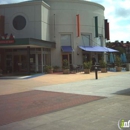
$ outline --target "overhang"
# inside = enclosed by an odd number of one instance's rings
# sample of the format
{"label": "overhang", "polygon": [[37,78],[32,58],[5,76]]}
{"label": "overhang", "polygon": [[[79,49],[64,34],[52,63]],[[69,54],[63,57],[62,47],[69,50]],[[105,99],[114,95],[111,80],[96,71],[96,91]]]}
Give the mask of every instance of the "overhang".
{"label": "overhang", "polygon": [[69,52],[67,53],[73,52],[73,50],[71,46],[61,46],[62,53],[63,52]]}
{"label": "overhang", "polygon": [[6,48],[11,47],[9,48],[14,47],[28,47],[26,46],[35,47],[40,47],[51,48],[55,48],[56,44],[55,42],[41,40],[32,38],[17,38],[19,39],[15,39],[14,42],[15,43],[7,43],[9,42],[5,43],[6,42],[0,43],[0,48]]}
{"label": "overhang", "polygon": [[97,46],[79,46],[79,48],[85,51],[94,52],[118,52],[118,51],[107,47]]}

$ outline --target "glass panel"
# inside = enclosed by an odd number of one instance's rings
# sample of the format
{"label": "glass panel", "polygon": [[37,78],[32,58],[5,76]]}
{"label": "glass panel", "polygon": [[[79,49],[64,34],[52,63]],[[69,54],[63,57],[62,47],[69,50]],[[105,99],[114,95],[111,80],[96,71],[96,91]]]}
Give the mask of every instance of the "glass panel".
{"label": "glass panel", "polygon": [[82,43],[84,46],[90,46],[90,35],[82,34],[81,33]]}
{"label": "glass panel", "polygon": [[47,65],[51,65],[51,58],[50,54],[45,54],[45,64]]}
{"label": "glass panel", "polygon": [[40,73],[41,71],[41,64],[42,66],[41,61],[41,54],[38,54],[38,69]]}
{"label": "glass panel", "polygon": [[35,72],[35,54],[31,54],[30,57],[30,68],[31,72]]}
{"label": "glass panel", "polygon": [[62,34],[61,37],[61,45],[64,46],[68,46],[66,45],[70,46],[71,44],[71,35],[69,34]]}
{"label": "glass panel", "polygon": [[69,54],[69,64],[72,64],[72,56],[73,55]]}
{"label": "glass panel", "polygon": [[21,71],[27,71],[27,56],[25,55],[21,55]]}
{"label": "glass panel", "polygon": [[5,49],[6,52],[12,52],[12,49]]}
{"label": "glass panel", "polygon": [[7,73],[12,73],[12,55],[6,55],[6,69]]}
{"label": "glass panel", "polygon": [[99,36],[97,39],[97,46],[102,46],[103,45],[102,42],[102,36]]}

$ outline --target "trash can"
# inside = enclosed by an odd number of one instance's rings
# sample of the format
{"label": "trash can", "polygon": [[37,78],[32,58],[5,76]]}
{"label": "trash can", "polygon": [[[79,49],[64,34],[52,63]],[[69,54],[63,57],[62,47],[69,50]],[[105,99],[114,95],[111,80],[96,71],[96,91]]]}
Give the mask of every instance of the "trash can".
{"label": "trash can", "polygon": [[127,63],[126,66],[126,70],[129,71],[130,71],[130,63]]}

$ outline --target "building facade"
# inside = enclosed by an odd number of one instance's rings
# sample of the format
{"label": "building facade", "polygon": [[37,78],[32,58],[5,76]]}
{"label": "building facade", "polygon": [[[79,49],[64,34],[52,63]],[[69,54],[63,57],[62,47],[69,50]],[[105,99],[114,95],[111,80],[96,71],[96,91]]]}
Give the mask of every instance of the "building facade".
{"label": "building facade", "polygon": [[[94,55],[98,63],[102,53],[88,52],[83,50],[78,47],[81,46],[105,46],[105,42],[106,38],[105,33],[104,10],[103,6],[99,4],[82,0],[34,0],[30,1],[12,4],[0,5],[0,16],[1,14],[0,23],[1,28],[0,31],[1,38],[0,36],[0,60],[1,68],[6,72],[4,73],[11,72],[18,72],[22,71],[31,72],[31,71],[38,72],[43,72],[43,68],[45,65],[60,66],[62,69],[62,61],[67,58],[69,64],[82,65],[85,60],[91,60],[92,56]],[[13,36],[15,42],[9,42]]]}

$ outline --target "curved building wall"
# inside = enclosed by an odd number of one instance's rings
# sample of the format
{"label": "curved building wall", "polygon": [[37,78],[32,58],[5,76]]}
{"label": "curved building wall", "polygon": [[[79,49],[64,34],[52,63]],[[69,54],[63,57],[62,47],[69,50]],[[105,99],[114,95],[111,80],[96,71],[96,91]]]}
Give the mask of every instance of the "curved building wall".
{"label": "curved building wall", "polygon": [[102,38],[102,42],[103,44],[105,40],[104,31],[104,7],[98,4],[91,2],[79,0],[74,0],[76,1],[70,0],[45,0],[50,6],[51,7],[50,12],[50,26],[51,40],[57,41],[56,42],[56,50],[52,50],[52,63],[54,64],[56,63],[60,65],[61,67],[62,61],[62,55],[61,57],[56,59],[55,57],[59,57],[61,54],[62,53],[61,50],[62,43],[61,42],[61,35],[64,34],[70,34],[71,36],[71,45],[74,51],[73,53],[72,51],[72,63],[75,64],[82,64],[83,60],[82,55],[82,51],[77,47],[80,45],[84,45],[83,40],[81,34],[80,37],[77,37],[76,19],[76,15],[79,14],[80,18],[80,33],[85,35],[89,35],[89,45],[98,45],[98,38],[95,38],[95,16],[98,16],[98,33]]}

